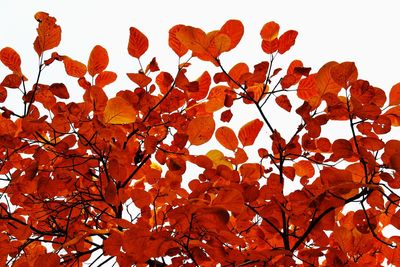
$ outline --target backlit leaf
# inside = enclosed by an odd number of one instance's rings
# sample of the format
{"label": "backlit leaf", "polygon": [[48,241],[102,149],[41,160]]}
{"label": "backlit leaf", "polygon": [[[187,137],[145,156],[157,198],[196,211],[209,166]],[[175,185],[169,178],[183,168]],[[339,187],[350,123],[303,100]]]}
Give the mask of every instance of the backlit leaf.
{"label": "backlit leaf", "polygon": [[294,163],[293,166],[295,170],[296,175],[301,177],[305,176],[309,178],[313,177],[315,172],[314,169],[314,168],[310,161],[306,160],[301,160],[301,161]]}
{"label": "backlit leaf", "polygon": [[120,97],[115,97],[108,100],[104,111],[103,123],[118,124],[125,124],[135,122],[137,113],[135,109],[124,99]]}
{"label": "backlit leaf", "polygon": [[237,20],[229,20],[220,28],[220,33],[226,34],[230,39],[230,45],[228,50],[235,48],[240,41],[243,35],[244,31],[244,27],[241,21]]}
{"label": "backlit leaf", "polygon": [[180,31],[180,30],[186,26],[183,25],[176,25],[169,30],[169,36],[168,43],[169,45],[178,56],[181,57],[187,53],[188,49],[187,47],[182,44],[176,36],[176,33]]}
{"label": "backlit leaf", "polygon": [[296,38],[298,34],[298,32],[293,30],[290,30],[281,35],[279,39],[278,51],[281,55],[282,54],[289,50],[295,43]]}
{"label": "backlit leaf", "polygon": [[50,14],[43,12],[39,12],[35,14],[35,18],[39,23],[37,30],[38,35],[34,42],[34,48],[39,56],[45,51],[49,50],[58,46],[61,40],[61,28],[56,23],[56,19],[48,15]]}
{"label": "backlit leaf", "polygon": [[21,63],[21,60],[19,54],[13,49],[9,47],[4,47],[0,52],[0,59],[2,63],[6,66],[12,71],[17,73],[21,71],[20,67]]}
{"label": "backlit leaf", "polygon": [[139,87],[145,87],[151,82],[151,78],[146,75],[142,73],[127,73],[128,78],[132,81],[136,83]]}
{"label": "backlit leaf", "polygon": [[63,99],[68,99],[69,97],[68,89],[66,87],[63,83],[53,83],[49,88],[50,91],[56,96]]}
{"label": "backlit leaf", "polygon": [[213,116],[202,116],[193,119],[190,122],[187,129],[187,133],[189,137],[189,142],[193,145],[200,145],[205,143],[210,140],[214,132],[215,128],[215,122],[213,118]]}
{"label": "backlit leaf", "polygon": [[357,80],[358,74],[358,72],[354,62],[344,62],[334,66],[330,69],[330,73],[333,80],[339,85],[344,88],[347,88],[350,82]]}
{"label": "backlit leaf", "polygon": [[72,59],[68,57],[64,57],[63,61],[66,72],[68,75],[74,77],[78,78],[83,77],[86,73],[87,69],[85,65],[82,63],[78,61]]}
{"label": "backlit leaf", "polygon": [[135,27],[131,27],[130,29],[130,33],[128,45],[128,52],[132,57],[139,58],[147,51],[149,43],[147,37]]}
{"label": "backlit leaf", "polygon": [[234,132],[231,128],[225,126],[221,126],[223,127],[218,128],[215,133],[216,138],[221,145],[230,150],[234,150],[237,148],[238,144],[238,140],[235,133]]}
{"label": "backlit leaf", "polygon": [[318,72],[315,78],[318,91],[321,96],[328,93],[332,93],[336,95],[338,94],[342,87],[335,82],[332,78],[331,73],[331,68],[335,67],[339,65],[337,62],[331,61],[322,66]]}
{"label": "backlit leaf", "polygon": [[209,45],[209,41],[205,32],[200,29],[189,26],[185,26],[178,29],[180,30],[176,32],[176,36],[179,41],[186,47],[196,53],[202,54],[205,53]]}
{"label": "backlit leaf", "polygon": [[400,104],[400,83],[397,83],[391,88],[389,96],[389,105],[396,105]]}
{"label": "backlit leaf", "polygon": [[258,119],[256,119],[247,123],[240,128],[238,136],[240,141],[241,142],[243,146],[249,146],[253,144],[263,126],[263,122]]}
{"label": "backlit leaf", "polygon": [[97,45],[92,49],[88,62],[88,73],[92,76],[93,76],[100,73],[105,70],[107,66],[109,61],[108,54],[106,49],[99,45]]}
{"label": "backlit leaf", "polygon": [[266,23],[263,27],[260,33],[261,36],[263,40],[267,41],[271,41],[277,38],[279,33],[280,25],[273,21],[270,22]]}
{"label": "backlit leaf", "polygon": [[275,100],[278,105],[282,108],[289,112],[291,111],[292,106],[287,96],[285,95],[282,95],[278,96]]}
{"label": "backlit leaf", "polygon": [[111,71],[102,71],[104,72],[100,72],[98,76],[96,76],[95,83],[96,86],[100,87],[104,87],[109,84],[113,83],[117,78],[117,74]]}
{"label": "backlit leaf", "polygon": [[318,92],[316,80],[316,75],[314,74],[312,74],[307,77],[303,79],[299,82],[299,85],[297,91],[297,96],[301,99],[306,100],[306,101],[311,99],[313,97],[318,96]]}

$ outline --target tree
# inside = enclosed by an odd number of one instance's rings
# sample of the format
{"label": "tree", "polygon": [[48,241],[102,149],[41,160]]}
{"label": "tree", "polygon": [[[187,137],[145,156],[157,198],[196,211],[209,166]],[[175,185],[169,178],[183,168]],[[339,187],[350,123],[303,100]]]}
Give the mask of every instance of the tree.
{"label": "tree", "polygon": [[[10,71],[0,84],[0,103],[5,102],[8,94],[21,94],[22,114],[1,105],[0,130],[0,173],[2,181],[0,212],[0,265],[27,266],[81,266],[90,259],[91,266],[102,266],[116,261],[121,266],[279,266],[305,265],[348,266],[400,264],[399,236],[384,236],[382,230],[390,224],[400,230],[399,194],[400,182],[400,141],[386,138],[394,126],[400,126],[400,83],[392,87],[387,100],[386,92],[359,78],[354,62],[329,62],[314,73],[299,60],[292,61],[283,75],[273,64],[275,58],[282,55],[294,45],[298,32],[290,30],[279,35],[280,26],[274,22],[267,22],[261,29],[261,48],[271,59],[255,65],[253,69],[241,62],[228,69],[222,64],[220,55],[234,49],[242,38],[244,28],[239,20],[229,20],[220,29],[207,33],[192,26],[176,25],[169,32],[169,44],[180,60],[176,73],[161,71],[155,58],[143,66],[141,58],[148,48],[148,38],[136,28],[130,27],[128,53],[139,62],[140,71],[126,74],[134,84],[131,89],[119,91],[115,96],[108,98],[105,87],[117,80],[117,73],[107,70],[108,51],[98,44],[94,47],[86,64],[55,51],[61,40],[61,28],[49,14],[40,11],[35,15],[38,25],[34,48],[39,58],[38,73],[30,90],[22,70],[20,55],[8,46],[0,51],[0,60]],[[83,93],[83,101],[72,102],[65,83],[42,84],[40,79],[53,64],[63,64],[67,75],[75,78]],[[293,133],[275,127],[265,109],[275,103],[285,112],[296,117],[287,123],[299,123]],[[230,109],[237,106],[258,110],[259,117],[244,121],[238,130],[231,129],[233,114]],[[189,80],[187,73],[194,58],[209,62],[220,70],[212,75],[207,70],[195,80]],[[334,121],[341,122],[343,136],[335,141],[322,132]],[[213,137],[220,144],[204,155],[195,153],[195,146],[208,146]],[[197,176],[186,170],[194,166],[201,170]],[[182,183],[188,176],[190,180],[186,188]],[[344,136],[345,128],[351,136]],[[298,183],[294,190],[290,183]]]}

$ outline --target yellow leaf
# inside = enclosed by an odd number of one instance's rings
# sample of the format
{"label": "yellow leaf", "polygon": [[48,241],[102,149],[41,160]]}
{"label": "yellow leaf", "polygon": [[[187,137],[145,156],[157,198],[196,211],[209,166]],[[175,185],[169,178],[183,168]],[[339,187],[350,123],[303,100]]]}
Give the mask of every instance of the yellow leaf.
{"label": "yellow leaf", "polygon": [[126,124],[130,123],[135,122],[137,113],[136,111],[127,101],[120,97],[114,97],[116,98],[109,99],[105,108],[104,112],[103,123],[120,124]]}

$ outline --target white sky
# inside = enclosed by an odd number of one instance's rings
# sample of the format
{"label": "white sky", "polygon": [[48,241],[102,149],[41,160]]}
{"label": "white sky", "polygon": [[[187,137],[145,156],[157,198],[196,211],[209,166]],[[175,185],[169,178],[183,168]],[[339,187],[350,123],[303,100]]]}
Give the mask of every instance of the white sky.
{"label": "white sky", "polygon": [[219,28],[226,20],[233,18],[242,20],[245,26],[245,34],[240,45],[230,53],[221,58],[227,62],[229,57],[234,62],[243,61],[255,63],[266,59],[260,48],[260,39],[259,32],[264,23],[274,20],[281,25],[281,32],[290,29],[300,31],[295,47],[283,57],[289,60],[298,58],[315,71],[324,63],[332,60],[341,61],[355,61],[360,73],[359,77],[368,80],[376,86],[387,89],[400,80],[398,64],[400,60],[400,16],[398,12],[400,5],[399,1],[347,1],[343,0],[329,1],[268,1],[228,1],[224,0],[186,1],[171,0],[167,1],[137,1],[71,0],[67,1],[41,0],[30,1],[16,0],[0,0],[0,47],[11,46],[19,52],[23,60],[23,71],[29,75],[37,57],[32,47],[37,25],[33,17],[36,11],[45,11],[56,17],[63,30],[62,42],[57,50],[85,63],[92,48],[96,43],[104,46],[110,54],[110,69],[120,73],[137,70],[136,62],[127,53],[126,48],[130,26],[135,26],[147,35],[150,41],[150,50],[144,56],[144,61],[150,60],[153,56],[157,56],[161,68],[176,62],[176,57],[167,45],[168,30],[175,24],[186,24],[196,26],[208,31]]}

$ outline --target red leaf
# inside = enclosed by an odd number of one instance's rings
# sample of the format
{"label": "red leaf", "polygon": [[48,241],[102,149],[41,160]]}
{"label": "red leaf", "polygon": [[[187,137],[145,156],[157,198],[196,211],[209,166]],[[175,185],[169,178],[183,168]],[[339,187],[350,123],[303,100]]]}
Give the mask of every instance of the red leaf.
{"label": "red leaf", "polygon": [[3,80],[0,85],[5,87],[12,88],[18,88],[20,85],[22,81],[21,77],[19,75],[15,74],[8,74]]}
{"label": "red leaf", "polygon": [[275,100],[278,105],[282,108],[289,112],[291,111],[292,106],[287,96],[285,95],[282,95],[278,96]]}
{"label": "red leaf", "polygon": [[101,46],[97,45],[92,49],[88,62],[88,73],[92,76],[93,76],[105,70],[108,64],[109,60],[107,50]]}
{"label": "red leaf", "polygon": [[391,88],[389,96],[389,105],[396,105],[400,104],[400,83],[397,83]]}
{"label": "red leaf", "polygon": [[335,140],[332,145],[332,148],[334,155],[340,158],[349,158],[353,156],[353,151],[352,146],[350,142],[344,139],[337,139],[339,140]]}
{"label": "red leaf", "polygon": [[225,111],[221,113],[221,118],[219,119],[223,122],[229,122],[233,116],[232,112],[229,110],[225,110]]}
{"label": "red leaf", "polygon": [[253,144],[259,133],[263,125],[263,122],[258,119],[256,119],[247,123],[240,128],[238,136],[240,141],[241,142],[243,146],[249,146]]}
{"label": "red leaf", "polygon": [[278,49],[278,39],[273,39],[275,40],[269,41],[263,40],[261,46],[263,51],[268,54],[271,54],[277,51]]}
{"label": "red leaf", "polygon": [[147,51],[148,47],[148,40],[146,36],[141,32],[137,29],[131,26],[130,31],[130,35],[128,45],[128,52],[132,57],[139,58]]}
{"label": "red leaf", "polygon": [[67,89],[65,85],[62,83],[53,83],[49,88],[50,91],[56,96],[63,99],[67,99],[69,98],[69,94]]}
{"label": "red leaf", "polygon": [[344,62],[334,66],[330,69],[330,73],[333,80],[339,85],[344,88],[348,87],[350,82],[357,80],[358,74],[358,72],[354,62]]}
{"label": "red leaf", "polygon": [[289,30],[280,36],[279,40],[278,51],[281,55],[282,54],[289,50],[295,43],[296,38],[298,34],[298,32],[293,30]]}

